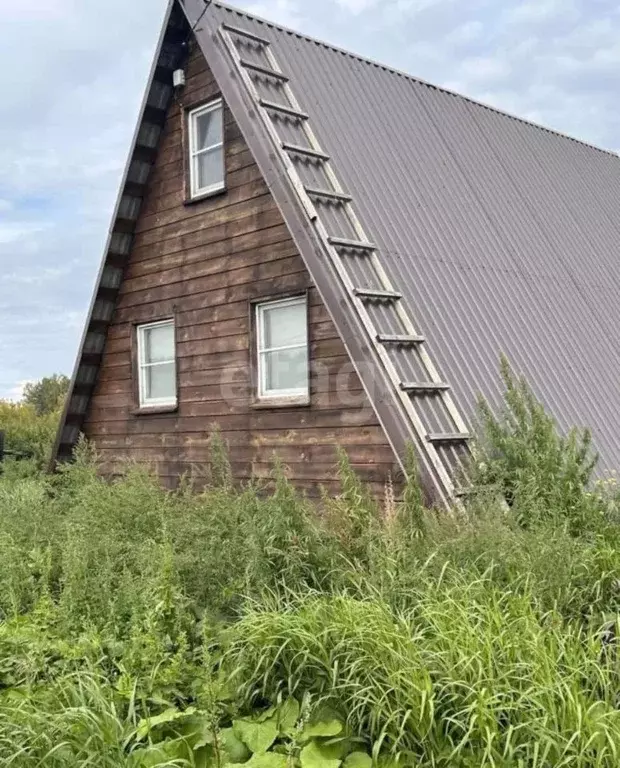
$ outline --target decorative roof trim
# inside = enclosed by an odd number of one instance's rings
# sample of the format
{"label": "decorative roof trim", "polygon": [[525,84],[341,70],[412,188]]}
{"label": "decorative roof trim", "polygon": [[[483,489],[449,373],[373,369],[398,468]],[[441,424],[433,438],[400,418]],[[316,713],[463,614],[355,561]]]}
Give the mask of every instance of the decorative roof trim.
{"label": "decorative roof trim", "polygon": [[189,32],[185,18],[174,0],[170,0],[165,13],[162,29],[157,45],[128,158],[122,177],[100,268],[98,273],[77,356],[67,398],[51,456],[50,468],[54,467],[57,461],[70,459],[80,434],[97,377],[102,357],[108,327],[113,314],[142,201],[159,142],[167,111],[173,95],[172,73],[184,51]]}

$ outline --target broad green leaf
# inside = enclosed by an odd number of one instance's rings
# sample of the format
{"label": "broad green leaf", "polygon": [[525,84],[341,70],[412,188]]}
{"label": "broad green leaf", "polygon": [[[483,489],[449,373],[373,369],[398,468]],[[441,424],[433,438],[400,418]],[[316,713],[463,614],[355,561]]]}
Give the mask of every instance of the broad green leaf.
{"label": "broad green leaf", "polygon": [[195,768],[215,768],[218,763],[211,746],[205,746],[194,751],[193,758]]}
{"label": "broad green leaf", "polygon": [[250,756],[250,752],[245,744],[237,735],[232,727],[230,728],[222,729],[219,734],[228,763],[234,764],[245,763]]}
{"label": "broad green leaf", "polygon": [[143,719],[139,722],[136,733],[137,740],[142,740],[156,727],[181,719],[189,717],[194,714],[195,708],[190,706],[187,710],[182,711],[172,708],[166,710],[160,714],[155,716]]}
{"label": "broad green leaf", "polygon": [[312,723],[319,722],[325,722],[333,720],[342,720],[339,714],[332,706],[325,704],[320,704],[313,708],[312,715],[310,719]]}
{"label": "broad green leaf", "polygon": [[252,715],[251,720],[258,722],[263,722],[272,717],[276,711],[276,706],[271,706],[259,713]]}
{"label": "broad green leaf", "polygon": [[[187,757],[185,745],[177,740],[173,741],[168,741],[142,749],[134,750],[130,757],[130,765],[134,768],[154,768],[161,765],[169,765],[171,760],[185,760]],[[207,762],[200,767],[203,768],[209,768]]]}
{"label": "broad green leaf", "polygon": [[341,761],[339,758],[334,757],[333,747],[327,747],[315,741],[312,741],[302,749],[300,754],[301,768],[339,768]]}
{"label": "broad green leaf", "polygon": [[271,719],[264,722],[256,722],[242,719],[234,721],[233,728],[237,736],[245,743],[252,753],[259,754],[266,752],[269,747],[273,744],[278,734],[278,729],[275,720]]}
{"label": "broad green leaf", "polygon": [[330,759],[342,759],[351,752],[355,751],[354,746],[354,740],[344,734],[339,736],[316,739],[321,746],[323,753],[329,755]]}
{"label": "broad green leaf", "polygon": [[212,745],[215,739],[210,723],[205,723],[196,738],[192,743],[193,749],[197,749]]}
{"label": "broad green leaf", "polygon": [[135,750],[134,750],[129,757],[128,763],[131,768],[152,768],[156,766],[166,759],[166,756],[160,747],[151,747]]}
{"label": "broad green leaf", "polygon": [[372,768],[372,759],[366,752],[356,751],[347,756],[343,764],[343,768]]}
{"label": "broad green leaf", "polygon": [[288,759],[286,755],[270,752],[269,753],[255,754],[245,765],[251,768],[287,768],[288,764]]}
{"label": "broad green leaf", "polygon": [[203,715],[194,715],[181,723],[180,725],[175,723],[174,728],[175,733],[183,737],[188,744],[193,749],[197,749],[213,743],[214,737],[210,719]]}
{"label": "broad green leaf", "polygon": [[350,752],[356,751],[354,747],[357,745],[365,743],[363,739],[352,737],[343,733],[338,736],[321,738],[321,743],[324,745],[337,745],[340,751],[339,756],[343,757]]}
{"label": "broad green leaf", "polygon": [[300,711],[300,704],[293,698],[289,698],[281,704],[277,711],[277,715],[280,732],[284,734],[289,734],[293,732],[299,719]]}
{"label": "broad green leaf", "polygon": [[312,738],[319,737],[327,737],[339,735],[343,729],[343,725],[339,720],[334,719],[327,721],[320,721],[307,724],[304,728],[302,734],[302,740],[306,741]]}

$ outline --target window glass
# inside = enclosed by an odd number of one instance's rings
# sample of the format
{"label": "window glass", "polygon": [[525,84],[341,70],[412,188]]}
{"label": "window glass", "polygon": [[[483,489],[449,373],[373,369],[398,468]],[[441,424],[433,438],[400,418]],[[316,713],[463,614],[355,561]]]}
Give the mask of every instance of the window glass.
{"label": "window glass", "polygon": [[174,328],[172,324],[163,324],[144,328],[145,350],[145,363],[168,361],[174,358]]}
{"label": "window glass", "polygon": [[198,189],[206,189],[213,185],[218,183],[218,180],[223,180],[223,149],[221,147],[196,155],[195,160]]}
{"label": "window glass", "polygon": [[190,156],[189,160],[191,197],[194,197],[223,189],[225,176],[224,159],[223,128],[223,108],[221,99],[191,111],[188,116],[189,126],[189,146]]}
{"label": "window glass", "polygon": [[145,394],[147,400],[160,400],[175,399],[176,395],[175,372],[175,367],[174,363],[167,363],[160,365],[146,367],[145,372]]}
{"label": "window glass", "polygon": [[293,304],[265,306],[264,311],[264,345],[269,348],[287,346],[295,344],[306,344],[306,326],[307,320],[305,303],[298,302]]}
{"label": "window glass", "polygon": [[222,110],[219,108],[201,114],[197,113],[197,128],[196,132],[197,138],[197,143],[196,150],[205,149],[222,142]]}
{"label": "window glass", "polygon": [[307,396],[308,392],[308,354],[306,297],[283,300],[261,304],[256,306],[257,330],[258,398]]}
{"label": "window glass", "polygon": [[176,384],[176,363],[174,321],[165,321],[138,326],[137,330],[138,350],[138,378],[140,406],[147,406],[176,404],[177,399]]}
{"label": "window glass", "polygon": [[264,353],[265,385],[265,390],[298,390],[305,392],[307,388],[307,358],[306,347],[298,349],[274,351]]}

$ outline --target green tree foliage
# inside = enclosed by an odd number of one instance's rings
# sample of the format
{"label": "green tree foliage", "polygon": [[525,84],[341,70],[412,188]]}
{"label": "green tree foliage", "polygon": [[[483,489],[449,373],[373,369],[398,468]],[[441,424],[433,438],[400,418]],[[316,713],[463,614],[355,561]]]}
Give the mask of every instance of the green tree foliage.
{"label": "green tree foliage", "polygon": [[58,412],[39,416],[33,407],[24,403],[13,403],[0,400],[0,430],[5,433],[5,449],[20,453],[31,458],[31,463],[20,464],[23,471],[33,466],[40,467],[47,461],[57,426],[59,416]]}
{"label": "green tree foliage", "polygon": [[38,416],[43,416],[51,414],[61,409],[68,391],[70,381],[67,376],[60,374],[54,374],[35,382],[27,383],[24,388],[23,397],[23,402],[27,405],[32,406]]}
{"label": "green tree foliage", "polygon": [[41,468],[48,462],[62,407],[67,393],[69,382],[68,378],[61,374],[56,374],[25,386],[23,399],[18,403],[0,400],[0,429],[5,435],[5,449],[28,459],[17,462],[8,456],[2,470],[24,474]]}

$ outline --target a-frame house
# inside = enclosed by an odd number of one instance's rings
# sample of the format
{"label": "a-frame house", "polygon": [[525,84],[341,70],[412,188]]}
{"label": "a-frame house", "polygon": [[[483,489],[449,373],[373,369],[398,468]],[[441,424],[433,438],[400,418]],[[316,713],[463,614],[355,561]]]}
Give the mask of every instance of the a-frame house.
{"label": "a-frame house", "polygon": [[346,448],[357,471],[378,490],[397,472],[408,442],[415,444],[425,488],[432,499],[443,503],[455,494],[479,392],[495,403],[499,395],[498,359],[503,351],[564,426],[590,425],[605,468],[615,466],[620,455],[620,353],[614,332],[619,325],[620,160],[616,156],[221,4],[178,0],[169,7],[112,222],[54,454],[59,461],[69,458],[81,432],[94,441],[110,473],[126,457],[151,462],[167,484],[208,460],[208,438],[216,423],[229,441],[234,474],[239,480],[267,473],[274,451],[282,458],[296,484],[312,493],[332,482],[336,445]]}

